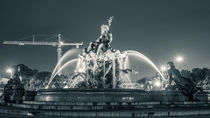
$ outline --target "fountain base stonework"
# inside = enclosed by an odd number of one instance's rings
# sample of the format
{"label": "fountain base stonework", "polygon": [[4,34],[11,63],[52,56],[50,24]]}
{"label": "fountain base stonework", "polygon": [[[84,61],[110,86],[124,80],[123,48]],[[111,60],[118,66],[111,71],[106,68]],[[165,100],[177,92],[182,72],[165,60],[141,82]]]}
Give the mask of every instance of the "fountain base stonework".
{"label": "fountain base stonework", "polygon": [[177,118],[181,117],[188,118],[208,118],[210,115],[210,104],[208,98],[208,92],[201,93],[196,95],[199,101],[187,101],[188,98],[182,95],[180,91],[148,91],[128,89],[45,89],[37,92],[37,94],[34,101],[24,101],[20,104],[8,104],[8,106],[0,105],[0,116],[9,117],[9,116],[19,118],[25,117],[26,118],[30,118],[32,115],[36,118],[44,118],[51,117],[56,118],[60,117],[65,118],[71,117],[72,118],[85,118],[89,117],[94,118],[123,118],[121,117],[130,118],[136,117],[143,118],[149,117],[158,118],[162,117],[167,118]]}
{"label": "fountain base stonework", "polygon": [[[59,89],[43,89],[38,92],[35,98],[36,101],[42,101],[63,102],[67,101],[72,102],[81,102],[100,103],[110,103],[116,102],[117,104],[126,103],[145,102],[157,101],[160,102],[178,102],[189,101],[187,97],[182,94],[181,91],[147,91],[135,89]],[[206,94],[200,93],[195,95],[198,101],[208,101],[208,95]]]}

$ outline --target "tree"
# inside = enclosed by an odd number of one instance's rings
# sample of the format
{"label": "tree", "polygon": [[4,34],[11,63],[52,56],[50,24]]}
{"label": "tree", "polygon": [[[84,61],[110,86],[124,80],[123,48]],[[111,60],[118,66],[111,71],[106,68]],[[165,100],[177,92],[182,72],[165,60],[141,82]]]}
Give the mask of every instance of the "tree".
{"label": "tree", "polygon": [[[39,90],[40,89],[45,89],[49,81],[51,76],[51,72],[45,72],[47,71],[39,72],[39,71],[35,69],[36,70],[31,69],[25,65],[23,64],[13,65],[14,70],[17,71],[18,69],[18,74],[20,79],[22,80],[21,82],[26,90],[35,91]],[[63,75],[60,76],[56,76],[53,80],[51,86],[50,84],[50,88],[63,88],[70,83],[67,82],[70,82],[68,77]]]}

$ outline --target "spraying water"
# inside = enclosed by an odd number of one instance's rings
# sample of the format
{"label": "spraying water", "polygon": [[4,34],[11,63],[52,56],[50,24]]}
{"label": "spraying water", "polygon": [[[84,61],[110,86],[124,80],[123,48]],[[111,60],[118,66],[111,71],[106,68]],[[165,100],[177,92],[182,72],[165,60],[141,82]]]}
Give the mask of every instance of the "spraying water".
{"label": "spraying water", "polygon": [[73,59],[67,62],[63,65],[61,67],[57,72],[56,70],[56,73],[52,76],[51,77],[46,88],[48,88],[55,76],[59,73],[65,68],[73,63],[74,63],[79,59],[75,58],[77,59]]}
{"label": "spraying water", "polygon": [[142,59],[148,63],[160,74],[163,79],[164,77],[160,71],[154,63],[147,57],[141,53],[137,51],[132,50],[128,50],[126,51],[128,55],[133,55],[138,57]]}
{"label": "spraying water", "polygon": [[77,63],[76,68],[74,72],[74,76],[71,79],[74,81],[70,84],[70,88],[74,88],[75,86],[79,86],[84,88],[134,88],[134,86],[130,78],[129,73],[135,73],[137,72],[131,69],[130,70],[129,59],[128,61],[128,56],[137,56],[137,57],[142,59],[150,65],[164,78],[161,72],[151,60],[140,52],[132,50],[128,50],[123,52],[116,50],[111,47],[112,37],[112,33],[109,31],[113,17],[110,17],[109,21],[108,19],[108,25],[104,25],[104,23],[101,27],[101,36],[95,41],[90,42],[88,48],[83,49],[83,51],[81,55],[79,55],[77,59],[73,59],[64,64],[59,70],[58,68],[64,59],[65,59],[70,55],[74,53],[74,50],[71,50],[66,53],[61,59],[56,66],[53,72],[47,87],[48,88],[54,77],[66,67],[72,64],[73,63]]}
{"label": "spraying water", "polygon": [[77,54],[75,53],[79,50],[77,49],[71,49],[67,51],[61,58],[56,65],[51,75],[50,80],[52,79],[55,74],[56,76],[55,72],[56,74],[56,70],[57,72],[59,67],[65,59],[75,54]]}
{"label": "spraying water", "polygon": [[75,80],[71,83],[70,88],[75,88],[75,84],[76,85],[80,82],[84,81],[84,78],[80,77],[77,78],[79,79],[73,79]]}

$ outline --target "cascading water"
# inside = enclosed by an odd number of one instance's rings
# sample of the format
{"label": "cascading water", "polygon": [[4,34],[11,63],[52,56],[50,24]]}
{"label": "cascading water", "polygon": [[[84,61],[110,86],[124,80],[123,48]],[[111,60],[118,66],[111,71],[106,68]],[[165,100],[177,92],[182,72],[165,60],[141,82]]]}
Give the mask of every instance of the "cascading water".
{"label": "cascading water", "polygon": [[63,65],[62,64],[61,68],[57,71],[56,72],[51,78],[53,79],[50,79],[50,82],[49,80],[48,84],[46,88],[48,88],[52,81],[55,76],[59,73],[65,68],[78,60],[79,59],[73,59],[67,62]]}
{"label": "cascading water", "polygon": [[142,59],[148,63],[160,74],[163,79],[164,77],[160,71],[154,63],[147,57],[141,53],[137,51],[132,50],[128,50],[124,52],[128,52],[126,53],[130,56],[131,55],[139,57],[141,59]]}
{"label": "cascading water", "polygon": [[64,60],[72,55],[74,55],[77,51],[79,49],[71,49],[67,51],[61,58],[56,65],[51,75],[50,80],[51,82],[54,77],[52,76],[57,75],[55,73],[57,72],[60,65],[62,65],[62,63]]}
{"label": "cascading water", "polygon": [[66,63],[59,69],[58,68],[59,64],[61,64],[62,60],[66,58],[66,56],[71,52],[69,52],[63,56],[61,62],[58,63],[55,68],[48,84],[48,86],[49,86],[54,77],[65,68],[69,65],[70,65],[77,62],[76,69],[74,70],[74,74],[71,79],[73,80],[69,87],[72,88],[78,87],[81,88],[134,88],[129,76],[129,73],[135,73],[137,72],[131,69],[130,70],[128,57],[131,56],[136,56],[141,59],[142,59],[152,66],[163,78],[162,74],[152,61],[140,52],[132,50],[128,50],[123,52],[121,52],[118,50],[113,49],[110,44],[111,44],[112,40],[112,33],[109,31],[113,17],[110,17],[109,21],[108,19],[108,25],[102,25],[101,28],[101,36],[95,41],[90,42],[88,48],[83,49],[83,51],[81,55],[79,55],[77,59],[75,59],[71,60]]}
{"label": "cascading water", "polygon": [[[63,68],[64,68],[71,64],[72,63],[71,60],[63,64],[63,66],[59,66],[62,65],[62,64],[64,61],[65,60],[69,57],[70,57],[76,54],[79,50],[80,49],[71,49],[67,51],[61,58],[56,65],[55,68],[54,68],[49,81],[46,88],[48,88],[54,78],[58,73],[62,72]],[[74,61],[76,60],[74,59],[73,59]]]}

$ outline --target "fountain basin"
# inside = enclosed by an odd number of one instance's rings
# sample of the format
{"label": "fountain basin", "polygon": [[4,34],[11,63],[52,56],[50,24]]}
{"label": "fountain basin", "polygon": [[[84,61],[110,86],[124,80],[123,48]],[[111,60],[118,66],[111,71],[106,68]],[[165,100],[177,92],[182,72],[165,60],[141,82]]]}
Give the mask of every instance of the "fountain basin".
{"label": "fountain basin", "polygon": [[[35,97],[35,101],[62,101],[81,102],[97,102],[114,103],[112,102],[123,103],[142,102],[155,101],[166,102],[177,101],[186,101],[189,99],[180,92],[182,91],[146,91],[138,89],[75,89],[71,88],[73,89],[43,89],[38,91],[36,96]],[[197,95],[196,93],[196,98],[200,101],[208,101],[208,94],[204,93],[198,93]]]}
{"label": "fountain basin", "polygon": [[169,118],[181,118],[185,117],[190,118],[202,118],[205,116],[206,118],[210,116],[210,103],[208,100],[208,96],[209,92],[204,92],[195,95],[200,101],[186,101],[187,98],[180,93],[180,91],[147,91],[135,89],[45,89],[37,92],[37,96],[35,96],[35,100],[29,101],[24,101],[20,104],[8,104],[8,106],[0,105],[0,117],[4,116],[8,117],[11,116],[19,118],[25,117],[30,118],[33,116],[37,118],[52,117],[65,117],[63,118],[72,117],[79,117],[84,118],[88,117],[95,118],[103,118],[107,117],[112,118],[120,118],[124,117],[128,118],[139,117],[143,118],[150,117],[158,118],[162,117]]}

